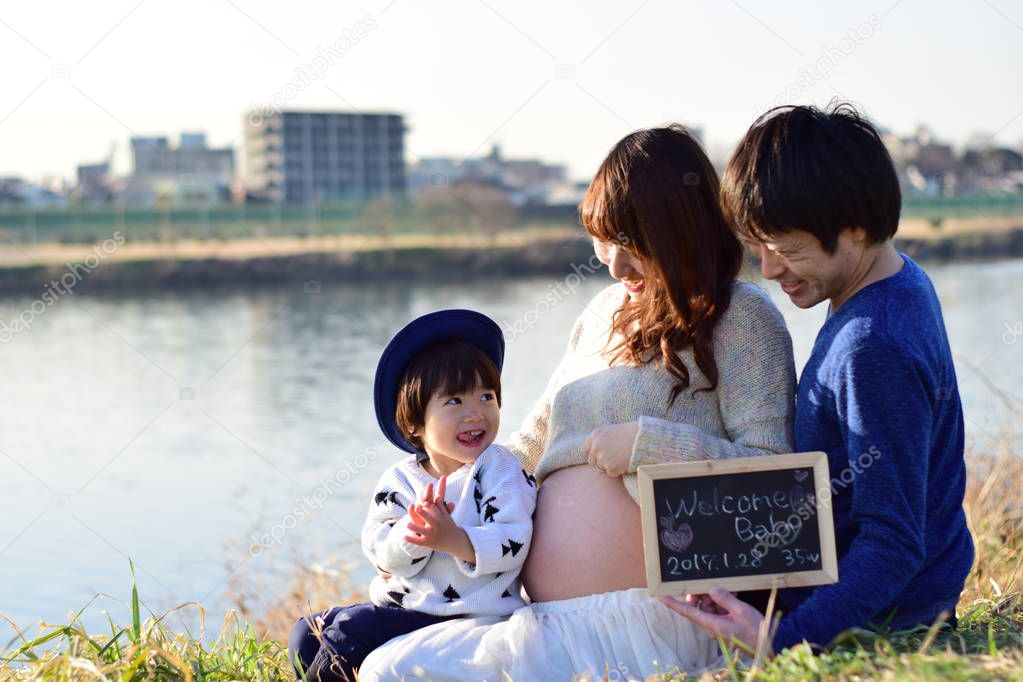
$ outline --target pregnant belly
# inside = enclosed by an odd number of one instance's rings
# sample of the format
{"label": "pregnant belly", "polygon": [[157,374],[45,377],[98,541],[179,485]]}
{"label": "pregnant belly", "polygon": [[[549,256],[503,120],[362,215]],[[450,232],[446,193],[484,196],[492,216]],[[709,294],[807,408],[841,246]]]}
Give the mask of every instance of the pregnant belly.
{"label": "pregnant belly", "polygon": [[646,586],[639,507],[625,489],[621,479],[599,474],[590,466],[580,465],[559,470],[547,477],[539,488],[531,547],[521,574],[524,588],[532,601],[551,601],[637,587]]}

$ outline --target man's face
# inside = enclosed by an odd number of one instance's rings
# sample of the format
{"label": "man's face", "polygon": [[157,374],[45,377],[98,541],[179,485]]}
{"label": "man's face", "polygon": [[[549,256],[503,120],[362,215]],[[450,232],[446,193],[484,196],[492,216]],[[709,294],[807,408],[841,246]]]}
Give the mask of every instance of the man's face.
{"label": "man's face", "polygon": [[776,235],[765,241],[745,241],[751,253],[759,259],[761,272],[765,278],[779,282],[782,289],[797,307],[805,309],[810,308],[825,300],[843,302],[845,293],[855,286],[858,266],[862,263],[866,249],[863,229],[844,229],[839,236],[835,253],[830,254],[825,251],[817,238],[809,232],[797,230]]}

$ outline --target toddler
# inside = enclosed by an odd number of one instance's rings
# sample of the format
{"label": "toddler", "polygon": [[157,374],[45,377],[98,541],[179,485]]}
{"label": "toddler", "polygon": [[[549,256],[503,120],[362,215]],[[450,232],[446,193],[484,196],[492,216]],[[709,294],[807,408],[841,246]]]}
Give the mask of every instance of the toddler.
{"label": "toddler", "polygon": [[369,652],[392,638],[451,618],[509,614],[525,604],[520,594],[519,573],[529,549],[537,484],[510,451],[493,443],[500,423],[500,371],[505,343],[498,325],[482,314],[466,310],[444,310],[420,317],[399,331],[385,349],[377,368],[374,392],[377,420],[389,440],[410,455],[387,469],[376,486],[361,537],[364,552],[379,572],[370,585],[370,603],[337,607],[297,622],[288,644],[300,680],[350,680]]}

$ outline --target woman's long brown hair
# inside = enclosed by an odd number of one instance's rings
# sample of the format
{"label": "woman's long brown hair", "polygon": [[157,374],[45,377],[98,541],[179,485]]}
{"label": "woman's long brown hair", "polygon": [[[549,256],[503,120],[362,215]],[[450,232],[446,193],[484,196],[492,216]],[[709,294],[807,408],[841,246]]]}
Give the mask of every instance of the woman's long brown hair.
{"label": "woman's long brown hair", "polygon": [[[692,345],[696,364],[710,383],[696,390],[714,390],[719,379],[712,348],[713,328],[731,303],[731,288],[742,266],[742,247],[726,222],[719,201],[719,178],[696,139],[681,125],[636,131],[618,142],[600,166],[579,207],[580,221],[592,236],[630,250],[641,260],[644,270],[644,295],[638,303],[626,300],[613,317],[612,330],[624,338],[612,351],[614,360],[624,358],[635,366],[651,361],[650,352],[658,348],[660,359],[677,381],[672,390],[669,405],[690,385],[690,372],[677,353]],[[637,321],[638,330],[629,331]]]}

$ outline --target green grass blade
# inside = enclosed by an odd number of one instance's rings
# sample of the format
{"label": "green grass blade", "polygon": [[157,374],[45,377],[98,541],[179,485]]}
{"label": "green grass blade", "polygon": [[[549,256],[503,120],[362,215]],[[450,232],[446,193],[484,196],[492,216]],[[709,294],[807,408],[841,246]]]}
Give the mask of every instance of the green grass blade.
{"label": "green grass blade", "polygon": [[137,582],[133,562],[130,558],[129,560],[130,570],[132,578],[132,595],[131,600],[132,622],[132,640],[137,643],[141,638],[141,626]]}

